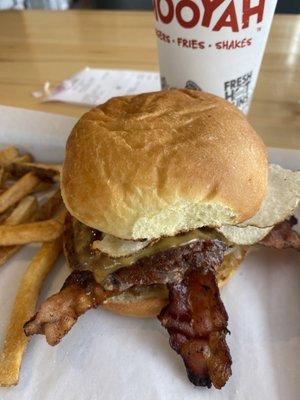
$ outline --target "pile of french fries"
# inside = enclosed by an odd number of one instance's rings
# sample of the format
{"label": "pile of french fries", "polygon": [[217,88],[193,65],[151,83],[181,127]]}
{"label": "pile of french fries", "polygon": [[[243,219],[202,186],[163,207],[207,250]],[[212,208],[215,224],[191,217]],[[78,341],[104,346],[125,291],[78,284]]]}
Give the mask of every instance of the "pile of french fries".
{"label": "pile of french fries", "polygon": [[[40,247],[29,264],[20,282],[3,343],[0,355],[0,386],[12,386],[18,383],[22,358],[29,339],[25,335],[23,331],[23,324],[34,314],[39,293],[45,279],[62,251],[62,236],[65,213],[60,193],[59,185],[61,165],[36,163],[30,154],[21,155],[19,150],[13,145],[0,150],[0,269],[16,253],[26,244],[35,243],[42,243]],[[47,201],[39,201],[40,194],[48,195]]]}

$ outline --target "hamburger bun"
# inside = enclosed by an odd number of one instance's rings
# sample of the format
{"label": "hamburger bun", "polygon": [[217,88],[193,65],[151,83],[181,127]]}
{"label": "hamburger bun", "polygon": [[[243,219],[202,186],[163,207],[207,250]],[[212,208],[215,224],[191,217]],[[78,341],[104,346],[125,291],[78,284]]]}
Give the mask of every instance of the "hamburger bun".
{"label": "hamburger bun", "polygon": [[267,160],[265,146],[241,112],[230,103],[213,95],[197,91],[183,89],[114,98],[86,113],[74,127],[67,143],[65,161],[63,166],[61,187],[64,203],[71,214],[80,221],[93,228],[123,239],[150,239],[173,235],[203,226],[234,225],[248,219],[257,212],[266,194],[267,184]]}

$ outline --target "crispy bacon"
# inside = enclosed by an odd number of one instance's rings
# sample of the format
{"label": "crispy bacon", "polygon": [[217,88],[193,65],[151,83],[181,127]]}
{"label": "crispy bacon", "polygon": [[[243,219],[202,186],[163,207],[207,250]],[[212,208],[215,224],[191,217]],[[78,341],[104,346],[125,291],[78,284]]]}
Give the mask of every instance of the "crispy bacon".
{"label": "crispy bacon", "polygon": [[225,341],[228,317],[223,304],[220,298],[215,276],[213,271],[201,271],[201,269],[189,269],[186,273],[183,280],[178,283],[168,284],[169,292],[169,302],[158,317],[162,324],[168,331],[170,335],[170,344],[173,349],[182,356],[186,367],[188,376],[191,382],[198,386],[204,386],[211,387],[212,382],[217,389],[223,387],[231,374],[231,358],[228,347]]}
{"label": "crispy bacon", "polygon": [[[75,246],[75,231],[72,217],[68,216],[64,241],[68,262],[75,270],[66,280],[60,292],[52,296],[44,302],[34,317],[23,326],[27,336],[38,333],[45,334],[48,344],[56,345],[75,323],[79,316],[88,310],[99,306],[108,298],[133,287],[156,284],[166,284],[169,290],[169,302],[157,318],[170,334],[170,346],[183,358],[190,381],[195,385],[222,388],[231,375],[231,358],[226,340],[228,316],[220,297],[215,275],[215,268],[222,263],[226,245],[218,240],[200,240],[143,258],[128,267],[121,268],[108,276],[101,285],[95,281],[93,274],[89,269],[97,262],[97,255],[90,251],[90,242],[102,234],[82,224],[76,223],[76,237],[80,236],[80,246]],[[298,221],[293,217],[277,225],[260,244],[281,249],[290,247],[300,250],[300,237],[292,228]]]}
{"label": "crispy bacon", "polygon": [[181,281],[186,271],[192,266],[196,266],[204,271],[211,269],[222,263],[225,251],[227,247],[224,243],[218,240],[198,240],[193,242],[176,248],[172,248],[167,250],[139,260],[133,266],[121,268],[107,276],[107,278],[101,283],[106,290],[118,290],[122,291],[127,289],[134,285],[167,284]]}
{"label": "crispy bacon", "polygon": [[300,251],[300,237],[299,233],[292,229],[293,226],[297,224],[297,219],[293,216],[288,219],[276,225],[270,232],[260,243],[261,244],[268,247],[272,247],[278,249],[293,248]]}
{"label": "crispy bacon", "polygon": [[114,294],[114,292],[105,292],[99,284],[94,279],[92,272],[88,271],[74,271],[66,280],[60,292],[55,294],[47,299],[41,306],[37,313],[24,325],[24,331],[27,336],[35,334],[44,334],[48,343],[52,345],[58,344],[62,337],[65,336],[75,323],[80,315],[84,313],[89,309],[98,307],[106,299]]}
{"label": "crispy bacon", "polygon": [[195,385],[213,386],[220,388],[225,384],[231,373],[231,360],[228,348],[225,341],[227,330],[227,314],[221,301],[213,269],[222,262],[226,247],[223,242],[216,240],[198,240],[189,244],[167,250],[139,260],[129,267],[122,268],[112,274],[103,282],[104,286],[96,282],[91,271],[85,270],[96,258],[89,250],[89,241],[94,238],[95,234],[89,227],[79,226],[77,234],[82,235],[83,242],[80,247],[80,255],[74,243],[74,231],[71,217],[66,223],[65,248],[69,264],[76,269],[67,279],[60,292],[52,296],[44,302],[34,317],[24,325],[24,330],[27,336],[38,333],[45,334],[48,344],[55,345],[70,330],[80,315],[88,310],[99,306],[109,297],[138,286],[157,284],[167,284],[170,295],[169,305],[161,313],[159,318],[170,334],[170,344],[182,357],[185,363],[189,378]]}

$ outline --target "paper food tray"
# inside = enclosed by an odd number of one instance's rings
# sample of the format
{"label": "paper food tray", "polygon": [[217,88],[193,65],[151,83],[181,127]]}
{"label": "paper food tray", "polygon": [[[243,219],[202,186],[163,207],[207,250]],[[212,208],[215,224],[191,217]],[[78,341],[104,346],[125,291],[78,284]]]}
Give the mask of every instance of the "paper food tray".
{"label": "paper food tray", "polygon": [[[223,390],[196,388],[188,381],[182,360],[169,346],[167,333],[156,319],[136,319],[117,316],[101,309],[90,311],[80,318],[70,332],[57,347],[50,347],[43,336],[35,336],[31,339],[23,360],[19,385],[12,388],[0,388],[0,400],[92,400],[96,399],[117,400],[195,400],[244,400],[298,400],[300,396],[300,255],[293,250],[279,251],[268,249],[261,249],[250,254],[236,274],[220,292],[229,315],[229,331],[228,342],[233,360],[233,374]],[[0,144],[15,144],[33,153],[39,161],[56,162],[63,160],[65,140],[76,120],[71,118],[0,106]],[[2,341],[20,278],[37,247],[27,246],[0,269],[0,338]],[[40,300],[59,290],[69,272],[62,259],[48,277],[41,294]],[[300,151],[277,149],[270,149],[270,160],[293,169],[300,169]]]}

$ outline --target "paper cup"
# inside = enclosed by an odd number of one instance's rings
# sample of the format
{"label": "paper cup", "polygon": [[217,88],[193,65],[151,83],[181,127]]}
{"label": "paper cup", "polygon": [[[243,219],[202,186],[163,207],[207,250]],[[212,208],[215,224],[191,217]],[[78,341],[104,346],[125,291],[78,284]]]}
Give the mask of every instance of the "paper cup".
{"label": "paper cup", "polygon": [[179,88],[186,87],[193,88],[213,93],[230,101],[240,108],[244,113],[248,112],[258,75],[277,0],[153,0],[161,79],[162,89],[174,87]]}

